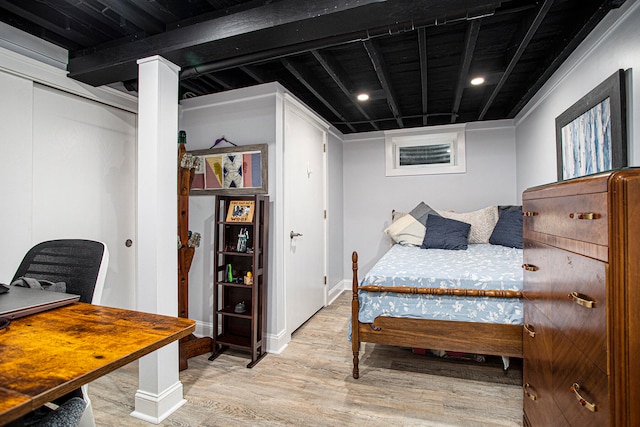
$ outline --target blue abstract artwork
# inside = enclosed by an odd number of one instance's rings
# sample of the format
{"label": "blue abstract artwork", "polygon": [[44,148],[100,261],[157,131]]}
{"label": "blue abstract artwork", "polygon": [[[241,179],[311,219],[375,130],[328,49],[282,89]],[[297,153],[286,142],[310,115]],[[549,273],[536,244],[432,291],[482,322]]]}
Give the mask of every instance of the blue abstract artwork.
{"label": "blue abstract artwork", "polygon": [[612,140],[610,99],[607,98],[566,125],[561,130],[562,140],[563,178],[568,179],[591,174],[612,169]]}

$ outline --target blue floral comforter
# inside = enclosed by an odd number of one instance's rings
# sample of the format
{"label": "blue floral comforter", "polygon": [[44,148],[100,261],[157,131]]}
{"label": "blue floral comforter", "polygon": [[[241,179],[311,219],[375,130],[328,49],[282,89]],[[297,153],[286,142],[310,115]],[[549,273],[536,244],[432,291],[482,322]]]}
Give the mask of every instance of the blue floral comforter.
{"label": "blue floral comforter", "polygon": [[[467,250],[421,249],[417,247],[394,245],[374,266],[359,284],[363,285],[485,289],[514,290],[522,290],[523,278],[522,267],[522,250],[489,244],[470,244]],[[382,293],[359,291],[360,310],[358,318],[360,322],[371,323],[378,316],[402,317],[489,323],[523,324],[523,311],[521,299],[511,298],[465,297],[430,295]]]}

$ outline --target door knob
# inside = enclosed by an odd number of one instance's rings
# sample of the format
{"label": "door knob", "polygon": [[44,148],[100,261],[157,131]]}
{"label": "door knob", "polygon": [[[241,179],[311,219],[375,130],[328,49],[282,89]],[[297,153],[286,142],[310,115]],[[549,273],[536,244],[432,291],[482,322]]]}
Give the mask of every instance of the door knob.
{"label": "door knob", "polygon": [[301,233],[296,233],[298,232],[291,231],[290,234],[290,238],[293,239],[294,237],[303,236]]}

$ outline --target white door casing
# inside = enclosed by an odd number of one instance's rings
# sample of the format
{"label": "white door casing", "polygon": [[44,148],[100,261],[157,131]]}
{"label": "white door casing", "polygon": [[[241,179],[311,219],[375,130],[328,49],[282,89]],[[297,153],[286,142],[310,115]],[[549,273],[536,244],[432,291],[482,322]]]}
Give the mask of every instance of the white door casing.
{"label": "white door casing", "polygon": [[326,286],[324,282],[326,267],[325,209],[326,167],[324,148],[327,136],[326,130],[297,106],[285,101],[284,158],[284,196],[285,226],[285,288],[286,328],[288,333],[292,333],[314,314],[326,304]]}

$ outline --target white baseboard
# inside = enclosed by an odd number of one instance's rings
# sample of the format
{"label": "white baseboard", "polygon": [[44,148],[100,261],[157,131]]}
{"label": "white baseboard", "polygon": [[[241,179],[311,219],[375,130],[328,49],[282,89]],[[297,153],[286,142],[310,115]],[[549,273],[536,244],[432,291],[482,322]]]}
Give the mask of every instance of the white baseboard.
{"label": "white baseboard", "polygon": [[342,280],[333,287],[328,291],[327,300],[327,305],[331,304],[346,290],[350,289],[350,280]]}
{"label": "white baseboard", "polygon": [[[291,339],[291,335],[286,333],[284,330],[276,334],[272,334],[266,333],[264,338],[265,340],[265,350],[267,353],[280,354],[287,346]],[[196,327],[194,333],[195,336],[200,337],[213,337],[213,324],[209,322],[196,321]]]}
{"label": "white baseboard", "polygon": [[187,402],[183,397],[183,388],[182,383],[178,381],[173,385],[159,395],[140,390],[135,393],[135,409],[130,415],[134,417],[151,423],[158,424]]}
{"label": "white baseboard", "polygon": [[210,322],[204,322],[196,320],[196,325],[194,333],[197,337],[213,337],[213,324]]}
{"label": "white baseboard", "polygon": [[264,338],[266,342],[265,347],[267,353],[278,354],[282,353],[286,348],[291,340],[291,334],[285,330],[281,330],[278,334],[265,334]]}

